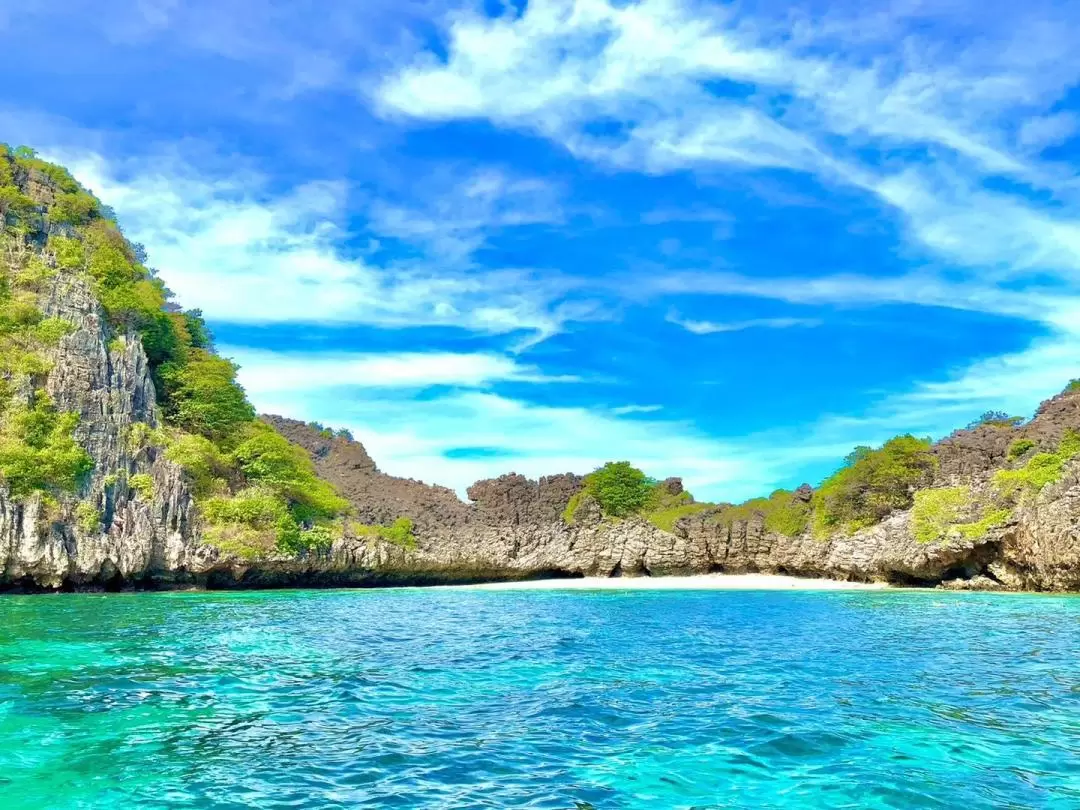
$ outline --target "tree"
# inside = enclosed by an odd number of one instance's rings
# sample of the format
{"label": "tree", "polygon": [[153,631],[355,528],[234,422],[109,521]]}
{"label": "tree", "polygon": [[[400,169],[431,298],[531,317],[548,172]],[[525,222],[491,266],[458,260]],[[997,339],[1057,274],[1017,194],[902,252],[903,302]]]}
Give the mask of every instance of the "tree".
{"label": "tree", "polygon": [[238,367],[232,362],[201,349],[192,349],[186,363],[176,361],[163,364],[160,374],[166,397],[165,412],[173,423],[187,430],[219,442],[236,434],[240,427],[254,419],[255,412],[235,378]]}
{"label": "tree", "polygon": [[585,491],[598,501],[605,515],[620,517],[629,515],[641,509],[647,502],[655,482],[627,461],[608,463],[585,477]]}
{"label": "tree", "polygon": [[929,439],[919,439],[907,434],[891,439],[878,449],[859,448],[847,457],[854,460],[825,480],[814,494],[815,521],[820,531],[838,527],[851,530],[875,524],[895,510],[910,507],[915,488],[930,484],[938,463]]}
{"label": "tree", "polygon": [[983,425],[989,425],[1005,427],[1010,426],[1015,426],[1023,422],[1023,417],[1017,416],[1010,416],[1007,412],[1001,411],[990,410],[985,412],[976,420],[968,425],[968,430]]}

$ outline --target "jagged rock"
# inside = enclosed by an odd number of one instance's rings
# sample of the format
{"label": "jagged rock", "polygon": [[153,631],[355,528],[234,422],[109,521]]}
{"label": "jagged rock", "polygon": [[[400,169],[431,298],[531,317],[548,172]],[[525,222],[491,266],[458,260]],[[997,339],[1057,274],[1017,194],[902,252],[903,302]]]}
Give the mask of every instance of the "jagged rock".
{"label": "jagged rock", "polygon": [[[264,421],[310,453],[318,473],[342,491],[361,524],[388,524],[401,517],[412,518],[416,537],[415,549],[348,531],[325,552],[247,562],[225,557],[201,541],[198,515],[185,473],[152,444],[139,445],[133,425],[158,426],[156,393],[141,342],[134,333],[113,342],[102,309],[87,281],[61,270],[41,297],[43,312],[75,326],[55,348],[45,388],[59,409],[80,414],[76,436],[95,464],[80,491],[53,504],[36,495],[17,501],[0,485],[0,588],[19,589],[148,586],[268,587],[282,585],[372,585],[459,582],[544,576],[626,576],[726,572],[767,572],[973,589],[1080,590],[1080,461],[1071,462],[1060,480],[1020,506],[1011,520],[976,541],[955,536],[926,545],[913,538],[911,513],[898,511],[875,526],[847,535],[787,537],[770,530],[761,511],[737,520],[725,505],[682,517],[668,533],[642,519],[608,520],[593,497],[582,495],[570,521],[563,514],[583,486],[583,477],[569,473],[532,480],[516,473],[481,481],[468,488],[469,504],[449,489],[383,473],[361,444],[292,419],[267,415]],[[1007,463],[1009,447],[1018,438],[1030,439],[1038,449],[1053,450],[1067,429],[1080,428],[1080,390],[1047,399],[1030,422],[1021,426],[989,424],[955,432],[934,447],[940,465],[936,482],[986,487],[991,472]],[[48,178],[35,170],[20,181],[38,204],[49,205],[55,194]],[[135,475],[150,476],[153,495],[140,495],[126,483]],[[662,485],[671,496],[683,493],[682,479],[669,477]],[[794,500],[809,504],[814,491],[805,483],[792,494]],[[27,383],[13,394],[28,401],[33,392]],[[18,250],[42,250],[42,233],[31,246]],[[69,225],[49,225],[58,233],[70,233]]]}
{"label": "jagged rock", "polygon": [[682,480],[680,477],[670,477],[661,482],[661,486],[668,495],[677,496],[683,492],[684,488]]}

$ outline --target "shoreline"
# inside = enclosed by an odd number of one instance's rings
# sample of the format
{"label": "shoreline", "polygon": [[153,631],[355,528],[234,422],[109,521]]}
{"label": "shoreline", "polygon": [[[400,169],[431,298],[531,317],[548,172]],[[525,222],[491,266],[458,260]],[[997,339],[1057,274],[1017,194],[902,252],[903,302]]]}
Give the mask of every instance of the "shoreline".
{"label": "shoreline", "polygon": [[897,590],[887,583],[872,583],[767,574],[702,574],[681,576],[593,577],[492,582],[464,585],[435,586],[471,590],[597,590],[620,591],[710,590],[721,591],[774,591],[793,590],[816,591],[838,591],[853,590],[864,591]]}

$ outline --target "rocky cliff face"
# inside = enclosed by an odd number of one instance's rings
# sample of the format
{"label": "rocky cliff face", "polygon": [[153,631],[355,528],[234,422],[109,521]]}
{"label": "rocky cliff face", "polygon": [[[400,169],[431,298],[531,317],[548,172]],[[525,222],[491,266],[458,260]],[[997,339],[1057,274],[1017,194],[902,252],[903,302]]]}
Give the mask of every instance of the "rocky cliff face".
{"label": "rocky cliff face", "polygon": [[[110,341],[102,310],[84,280],[60,272],[43,298],[43,312],[71,323],[75,329],[61,340],[45,387],[59,408],[81,415],[77,437],[94,460],[94,470],[76,495],[52,506],[36,496],[17,502],[0,489],[0,587],[24,589],[148,586],[268,587],[288,584],[339,585],[458,582],[543,576],[621,576],[732,572],[760,572],[925,585],[1045,590],[1080,590],[1080,464],[1072,462],[1062,479],[1017,511],[1012,520],[978,540],[915,541],[909,512],[897,513],[870,529],[821,541],[807,534],[794,538],[767,531],[762,514],[735,521],[725,519],[723,507],[680,519],[669,533],[639,518],[612,522],[586,506],[568,526],[561,515],[583,480],[572,473],[532,480],[513,474],[474,483],[464,504],[452,490],[383,474],[360,444],[281,417],[265,417],[269,424],[310,453],[320,474],[350,499],[361,524],[389,523],[402,516],[413,519],[418,543],[410,550],[379,539],[347,535],[322,554],[248,562],[225,558],[201,541],[197,512],[184,472],[153,447],[132,441],[137,425],[156,426],[159,417],[145,354],[138,340]],[[1020,427],[984,425],[954,434],[937,445],[940,484],[983,479],[1006,459],[1010,443],[1021,437],[1050,448],[1069,427],[1080,426],[1080,393],[1049,399],[1030,423]],[[141,494],[128,483],[138,474],[151,476],[153,495]],[[95,527],[78,518],[80,504],[92,507],[101,517]]]}
{"label": "rocky cliff face", "polygon": [[[212,549],[198,544],[192,498],[182,471],[151,447],[140,448],[133,445],[133,424],[157,425],[155,394],[142,345],[135,337],[110,343],[101,307],[84,281],[61,271],[43,296],[42,309],[47,316],[61,318],[74,327],[53,353],[53,369],[47,376],[46,389],[60,410],[77,412],[81,418],[75,435],[94,461],[93,471],[75,495],[51,504],[38,495],[17,502],[0,489],[0,586],[33,589],[112,587],[144,582],[185,581],[189,572],[204,570],[217,557]],[[151,476],[154,494],[146,498],[128,484],[138,474]],[[79,515],[82,504],[84,514],[97,513],[96,524]]]}
{"label": "rocky cliff face", "polygon": [[[412,516],[420,527],[417,548],[411,552],[347,539],[338,544],[324,566],[326,578],[343,583],[387,576],[428,581],[450,576],[494,578],[544,574],[605,576],[759,572],[920,585],[1023,590],[1080,590],[1080,463],[1072,462],[1061,482],[1049,487],[1005,524],[976,540],[955,537],[932,543],[919,543],[913,535],[911,511],[898,512],[872,528],[823,540],[805,534],[793,538],[767,530],[761,513],[742,520],[727,521],[722,507],[680,519],[670,534],[641,519],[605,521],[596,510],[579,512],[572,527],[560,519],[564,508],[583,483],[577,475],[553,476],[535,482],[513,474],[475,484],[468,490],[472,505],[463,504],[447,490],[394,478],[378,471],[358,445],[344,439],[326,440],[305,424],[272,416],[269,422],[312,453],[321,474],[334,479],[351,498],[359,493],[370,516]],[[1080,392],[1047,400],[1030,423],[1021,427],[981,426],[954,434],[936,448],[942,459],[939,483],[985,480],[988,472],[1003,462],[1015,438],[1031,438],[1039,447],[1052,447],[1069,427],[1080,426]],[[435,500],[437,514],[451,516],[449,520],[424,520]],[[809,488],[799,488],[794,497],[810,498]],[[350,465],[350,458],[366,459],[362,465]]]}
{"label": "rocky cliff face", "polygon": [[[572,526],[562,515],[585,484],[579,475],[563,474],[532,480],[513,473],[472,485],[465,504],[452,490],[383,474],[361,444],[284,417],[264,417],[267,423],[310,455],[320,477],[334,485],[352,506],[342,527],[340,504],[334,507],[334,533],[324,526],[323,541],[293,554],[266,551],[284,546],[272,541],[247,559],[223,553],[205,540],[190,478],[152,437],[161,419],[149,363],[139,334],[110,327],[94,289],[131,264],[114,257],[94,269],[58,260],[56,244],[78,253],[83,234],[73,224],[99,204],[58,168],[34,161],[14,162],[0,145],[0,298],[5,307],[0,384],[4,397],[0,441],[9,442],[10,413],[28,413],[41,387],[58,410],[80,417],[74,436],[93,464],[71,492],[71,480],[23,490],[18,498],[0,479],[0,590],[197,586],[242,587],[458,582],[543,576],[620,576],[731,572],[768,572],[925,585],[1080,591],[1080,455],[1055,471],[1055,480],[976,538],[953,532],[934,542],[918,542],[912,512],[895,512],[874,527],[817,540],[808,531],[793,537],[769,530],[764,513],[717,506],[677,520],[668,532],[640,518],[608,520],[588,497],[573,512]],[[985,490],[994,471],[1014,462],[1019,439],[1026,454],[1054,451],[1069,429],[1080,429],[1080,389],[1047,400],[1028,424],[990,423],[954,433],[936,445],[936,486]],[[48,364],[22,369],[14,334],[48,347]],[[67,332],[48,344],[24,315],[32,310]],[[415,545],[381,531],[402,517],[411,519]],[[126,289],[132,297],[158,289],[144,267]],[[215,479],[220,486],[252,484],[234,470]],[[119,241],[136,262],[134,249],[111,224],[106,240]],[[672,478],[660,489],[674,499],[682,492],[681,481]],[[791,496],[809,503],[813,491],[802,486]],[[308,487],[318,484],[301,453]],[[31,265],[38,269],[29,282],[22,279]],[[219,462],[236,448],[217,449]],[[245,426],[254,428],[245,400]],[[151,316],[166,317],[156,302]]]}

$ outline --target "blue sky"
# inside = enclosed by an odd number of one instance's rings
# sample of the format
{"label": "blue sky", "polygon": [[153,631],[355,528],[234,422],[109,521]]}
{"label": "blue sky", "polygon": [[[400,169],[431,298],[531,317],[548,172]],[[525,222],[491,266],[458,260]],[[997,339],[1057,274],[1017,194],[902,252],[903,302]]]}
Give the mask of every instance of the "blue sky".
{"label": "blue sky", "polygon": [[1,140],[29,144],[67,164],[117,212],[183,305],[205,310],[223,352],[243,364],[241,379],[258,408],[353,429],[386,471],[464,489],[472,480],[512,470],[536,476],[628,458],[658,477],[681,474],[699,497],[734,500],[824,477],[851,447],[905,432],[940,436],[991,408],[1026,414],[1080,373],[1080,49],[1080,5],[1067,2],[706,3],[689,0],[409,0],[319,3],[240,0],[39,0],[0,9]]}

